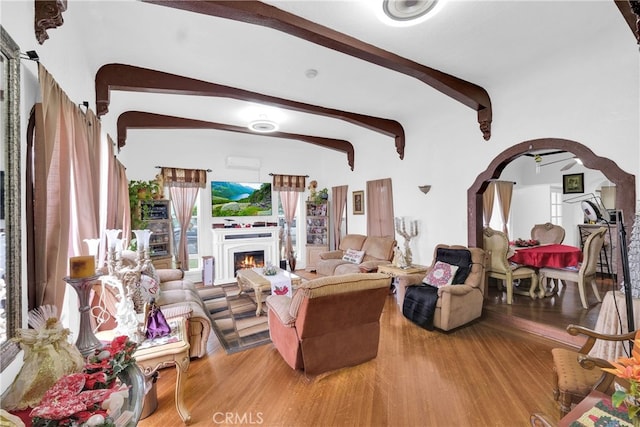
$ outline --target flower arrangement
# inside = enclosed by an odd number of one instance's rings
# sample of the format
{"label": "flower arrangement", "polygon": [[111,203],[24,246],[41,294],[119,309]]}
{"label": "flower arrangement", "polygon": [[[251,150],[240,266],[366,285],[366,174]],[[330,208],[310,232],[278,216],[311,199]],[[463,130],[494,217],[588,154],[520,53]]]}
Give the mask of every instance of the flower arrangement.
{"label": "flower arrangement", "polygon": [[120,425],[122,417],[120,411],[125,399],[128,395],[128,386],[117,381],[117,376],[135,361],[132,356],[137,346],[124,335],[116,338],[102,349],[98,349],[93,355],[88,357],[83,372],[66,375],[60,378],[45,394],[39,404],[30,412],[33,427],[64,427],[89,426],[112,427]]}
{"label": "flower arrangement", "polygon": [[631,357],[620,357],[616,362],[612,362],[613,368],[602,368],[602,370],[613,374],[622,379],[628,380],[629,384],[628,390],[618,386],[612,396],[612,402],[616,408],[624,403],[627,408],[628,415],[635,425],[640,425],[640,336],[636,335]]}
{"label": "flower arrangement", "polygon": [[267,276],[273,276],[277,274],[278,270],[278,268],[274,265],[270,263],[267,262],[264,267],[263,270],[263,274]]}
{"label": "flower arrangement", "polygon": [[541,243],[537,240],[533,239],[526,239],[528,240],[518,238],[515,242],[515,246],[520,247],[530,247],[537,246]]}

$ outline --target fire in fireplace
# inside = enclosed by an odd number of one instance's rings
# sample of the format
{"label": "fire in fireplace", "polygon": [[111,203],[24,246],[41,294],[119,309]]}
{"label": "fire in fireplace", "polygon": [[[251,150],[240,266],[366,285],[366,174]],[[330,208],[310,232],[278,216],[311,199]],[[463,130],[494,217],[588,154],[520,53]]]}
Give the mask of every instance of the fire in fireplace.
{"label": "fire in fireplace", "polygon": [[234,253],[234,276],[239,269],[259,267],[264,267],[264,250],[259,250],[257,251],[252,251],[238,252]]}

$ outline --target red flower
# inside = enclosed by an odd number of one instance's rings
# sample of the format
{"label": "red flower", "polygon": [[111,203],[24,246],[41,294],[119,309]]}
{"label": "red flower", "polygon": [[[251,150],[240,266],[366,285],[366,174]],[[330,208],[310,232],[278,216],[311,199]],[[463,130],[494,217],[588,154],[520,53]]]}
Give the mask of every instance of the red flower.
{"label": "red flower", "polygon": [[85,374],[85,385],[84,390],[93,390],[99,388],[106,388],[108,380],[106,372],[94,372],[96,373]]}

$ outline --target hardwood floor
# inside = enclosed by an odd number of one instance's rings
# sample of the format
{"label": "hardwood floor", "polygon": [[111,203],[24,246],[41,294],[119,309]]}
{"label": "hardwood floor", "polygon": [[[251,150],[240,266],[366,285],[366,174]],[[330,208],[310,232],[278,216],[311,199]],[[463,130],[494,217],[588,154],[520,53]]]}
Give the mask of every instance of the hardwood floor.
{"label": "hardwood floor", "polygon": [[[558,409],[552,397],[551,348],[565,345],[537,335],[547,330],[562,331],[568,322],[593,327],[599,308],[593,295],[589,296],[590,310],[582,310],[575,285],[568,284],[557,296],[538,301],[517,295],[512,306],[506,306],[504,294],[490,287],[483,317],[469,325],[448,333],[421,329],[403,317],[393,295],[388,297],[381,319],[381,337],[378,357],[364,364],[311,378],[289,368],[271,344],[231,355],[225,353],[212,332],[207,357],[191,361],[184,394],[185,402],[192,414],[192,425],[203,426],[228,425],[299,426],[526,426],[532,412],[545,412],[553,423],[558,421]],[[175,369],[163,369],[158,380],[158,410],[138,424],[142,427],[168,427],[182,424],[174,406]],[[601,282],[601,295],[611,286]],[[519,330],[524,325],[532,331]]]}

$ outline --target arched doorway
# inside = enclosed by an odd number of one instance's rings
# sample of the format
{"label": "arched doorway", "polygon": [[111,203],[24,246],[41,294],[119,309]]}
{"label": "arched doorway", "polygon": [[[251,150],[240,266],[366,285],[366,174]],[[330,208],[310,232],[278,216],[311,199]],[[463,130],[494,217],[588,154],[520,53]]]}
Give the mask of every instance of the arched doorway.
{"label": "arched doorway", "polygon": [[[487,186],[489,180],[499,178],[505,167],[516,158],[530,151],[552,149],[564,150],[575,155],[581,159],[586,168],[600,170],[608,180],[616,185],[616,209],[622,211],[625,222],[625,227],[630,228],[630,223],[635,216],[635,203],[636,197],[635,176],[624,171],[618,167],[616,163],[609,159],[597,156],[587,147],[575,141],[555,138],[541,138],[522,142],[507,149],[498,155],[489,165],[486,170],[479,174],[472,186],[468,190],[468,246],[482,247],[483,215],[482,203],[483,199],[483,193]],[[619,259],[617,269],[620,273],[621,264]],[[618,278],[622,278],[622,274],[618,274]]]}

